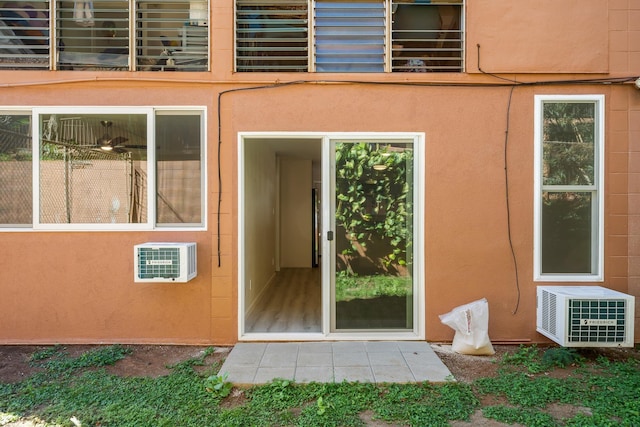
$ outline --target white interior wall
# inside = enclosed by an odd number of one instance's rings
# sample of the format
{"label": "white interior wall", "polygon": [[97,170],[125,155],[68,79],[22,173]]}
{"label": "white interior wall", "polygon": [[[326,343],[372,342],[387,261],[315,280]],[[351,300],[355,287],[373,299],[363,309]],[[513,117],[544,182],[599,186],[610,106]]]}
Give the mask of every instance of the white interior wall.
{"label": "white interior wall", "polygon": [[253,143],[247,142],[244,148],[245,159],[244,170],[244,216],[245,240],[244,244],[245,268],[245,306],[248,312],[256,300],[266,288],[275,273],[276,223],[276,159],[275,154],[268,144]]}
{"label": "white interior wall", "polygon": [[280,266],[284,268],[310,268],[312,264],[312,204],[311,191],[313,186],[312,167],[312,161],[308,159],[303,159],[287,157],[281,157],[280,163]]}

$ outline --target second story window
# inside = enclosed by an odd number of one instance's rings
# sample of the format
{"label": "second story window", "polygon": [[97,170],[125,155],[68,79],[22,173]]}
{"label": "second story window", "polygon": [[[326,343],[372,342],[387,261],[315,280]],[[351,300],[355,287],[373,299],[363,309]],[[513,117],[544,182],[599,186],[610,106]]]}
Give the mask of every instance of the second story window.
{"label": "second story window", "polygon": [[48,69],[50,65],[50,44],[49,37],[50,21],[49,6],[47,2],[5,2],[0,5],[0,69]]}
{"label": "second story window", "polygon": [[209,67],[209,0],[118,0],[76,1],[56,0],[49,2],[16,2],[4,3],[0,10],[0,69],[110,70],[167,71],[207,71]]}
{"label": "second story window", "polygon": [[463,0],[423,1],[415,0],[289,0],[236,0],[236,71],[243,72],[296,71],[339,72],[463,72]]}

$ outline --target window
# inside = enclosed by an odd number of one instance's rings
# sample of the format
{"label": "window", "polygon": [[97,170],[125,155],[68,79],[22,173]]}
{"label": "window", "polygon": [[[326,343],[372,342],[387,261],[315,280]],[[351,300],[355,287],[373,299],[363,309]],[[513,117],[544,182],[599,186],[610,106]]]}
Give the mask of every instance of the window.
{"label": "window", "polygon": [[[31,227],[39,229],[123,230],[168,227],[204,227],[204,112],[200,110],[171,110],[140,108],[85,108],[80,109],[60,108],[37,108],[27,112],[0,112],[0,223],[5,227]],[[31,136],[32,121],[36,124],[35,138]]]}
{"label": "window", "polygon": [[535,247],[534,268],[536,280],[555,281],[594,281],[603,280],[603,196],[604,96],[536,96],[535,139]]}
{"label": "window", "polygon": [[277,71],[358,72],[461,72],[463,68],[463,0],[430,1],[420,2],[409,0],[319,0],[312,2],[305,0],[236,0],[236,70],[264,72]]}
{"label": "window", "polygon": [[392,72],[462,72],[463,57],[462,20],[462,1],[440,1],[426,2],[402,0],[392,2]]}
{"label": "window", "polygon": [[[153,71],[208,71],[209,32],[208,27],[209,6],[207,0],[137,0],[133,2],[125,0],[73,1],[56,0],[52,2],[7,2],[0,10],[0,69],[48,69],[52,66],[59,70],[130,70]],[[50,40],[49,33],[54,34],[54,40]]]}

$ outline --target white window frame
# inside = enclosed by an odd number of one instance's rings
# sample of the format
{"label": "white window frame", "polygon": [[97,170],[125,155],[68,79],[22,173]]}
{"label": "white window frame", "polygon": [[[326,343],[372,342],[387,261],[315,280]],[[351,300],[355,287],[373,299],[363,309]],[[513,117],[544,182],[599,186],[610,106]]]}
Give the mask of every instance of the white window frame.
{"label": "white window frame", "polygon": [[[343,341],[354,340],[425,340],[426,311],[425,270],[423,259],[425,244],[425,236],[426,149],[426,135],[420,132],[275,132],[241,131],[237,133],[238,157],[238,220],[237,225],[238,243],[238,340],[243,341],[314,341],[323,340],[327,341],[339,339]],[[317,333],[299,332],[290,333],[268,332],[245,332],[245,285],[248,279],[245,273],[245,224],[244,187],[245,177],[244,153],[246,141],[255,139],[294,139],[311,139],[321,141],[323,162],[331,160],[331,142],[336,140],[345,141],[408,142],[413,143],[414,155],[414,216],[413,220],[414,240],[414,293],[413,297],[414,311],[414,326],[412,331],[373,332],[369,331],[355,332],[331,332],[330,315],[331,292],[329,280],[333,273],[330,262],[323,262],[321,267],[322,281],[322,331]],[[321,200],[331,200],[332,191],[331,184],[331,176],[335,171],[327,164],[322,164],[322,189]],[[322,209],[321,222],[326,225],[324,231],[328,231],[327,225],[332,223],[329,205]],[[332,241],[322,237],[322,253],[330,258]]]}
{"label": "white window frame", "polygon": [[[547,282],[600,282],[604,280],[604,166],[605,110],[605,96],[600,94],[593,95],[535,95],[534,108],[534,270],[534,281]],[[594,185],[590,186],[581,185],[547,186],[543,185],[542,173],[543,161],[543,104],[550,101],[555,102],[582,102],[595,104],[594,165]],[[592,261],[592,273],[542,273],[542,191],[590,191],[593,196],[592,235],[591,245],[593,257],[598,257]]]}
{"label": "white window frame", "polygon": [[[33,212],[31,225],[0,227],[0,232],[11,231],[140,231],[152,230],[169,231],[176,230],[203,231],[207,230],[207,141],[206,129],[207,109],[203,106],[121,107],[84,106],[66,107],[55,106],[53,107],[0,107],[0,111],[18,112],[31,115],[32,136],[33,140],[32,155],[32,172],[33,184],[32,188]],[[143,223],[40,223],[40,141],[41,137],[40,118],[42,114],[143,114],[147,116],[147,139],[148,143],[147,164],[147,221]],[[187,114],[191,113],[200,115],[201,153],[201,223],[180,225],[176,224],[160,224],[156,222],[156,199],[157,195],[156,180],[155,139],[155,117],[157,113],[164,114]]]}

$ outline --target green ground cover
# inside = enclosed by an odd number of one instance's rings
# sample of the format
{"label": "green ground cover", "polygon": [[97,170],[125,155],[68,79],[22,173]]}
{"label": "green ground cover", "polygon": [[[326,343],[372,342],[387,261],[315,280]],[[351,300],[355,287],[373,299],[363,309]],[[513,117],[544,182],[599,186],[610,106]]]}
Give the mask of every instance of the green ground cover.
{"label": "green ground cover", "polygon": [[[217,372],[221,364],[206,366],[205,359],[215,350],[211,347],[199,357],[171,366],[171,374],[155,378],[122,377],[108,373],[105,367],[125,358],[131,350],[122,345],[99,347],[75,357],[70,357],[63,346],[56,346],[34,354],[31,363],[40,369],[21,382],[9,384],[0,383],[0,426],[29,418],[48,426],[119,426],[366,426],[362,414],[368,414],[369,419],[383,420],[397,425],[444,426],[455,420],[466,420],[479,409],[486,418],[529,426],[579,426],[640,426],[640,364],[634,356],[619,361],[601,357],[587,362],[578,352],[563,349],[550,353],[534,346],[523,347],[499,360],[498,376],[478,379],[469,384],[456,382],[440,384],[394,384],[382,385],[355,383],[320,384],[296,384],[283,380],[239,391],[225,385],[225,377]],[[587,409],[561,420],[553,417],[547,409],[553,404],[571,405]],[[496,404],[483,405],[489,399]],[[553,375],[563,369],[564,375]],[[566,366],[574,367],[568,373]]]}

